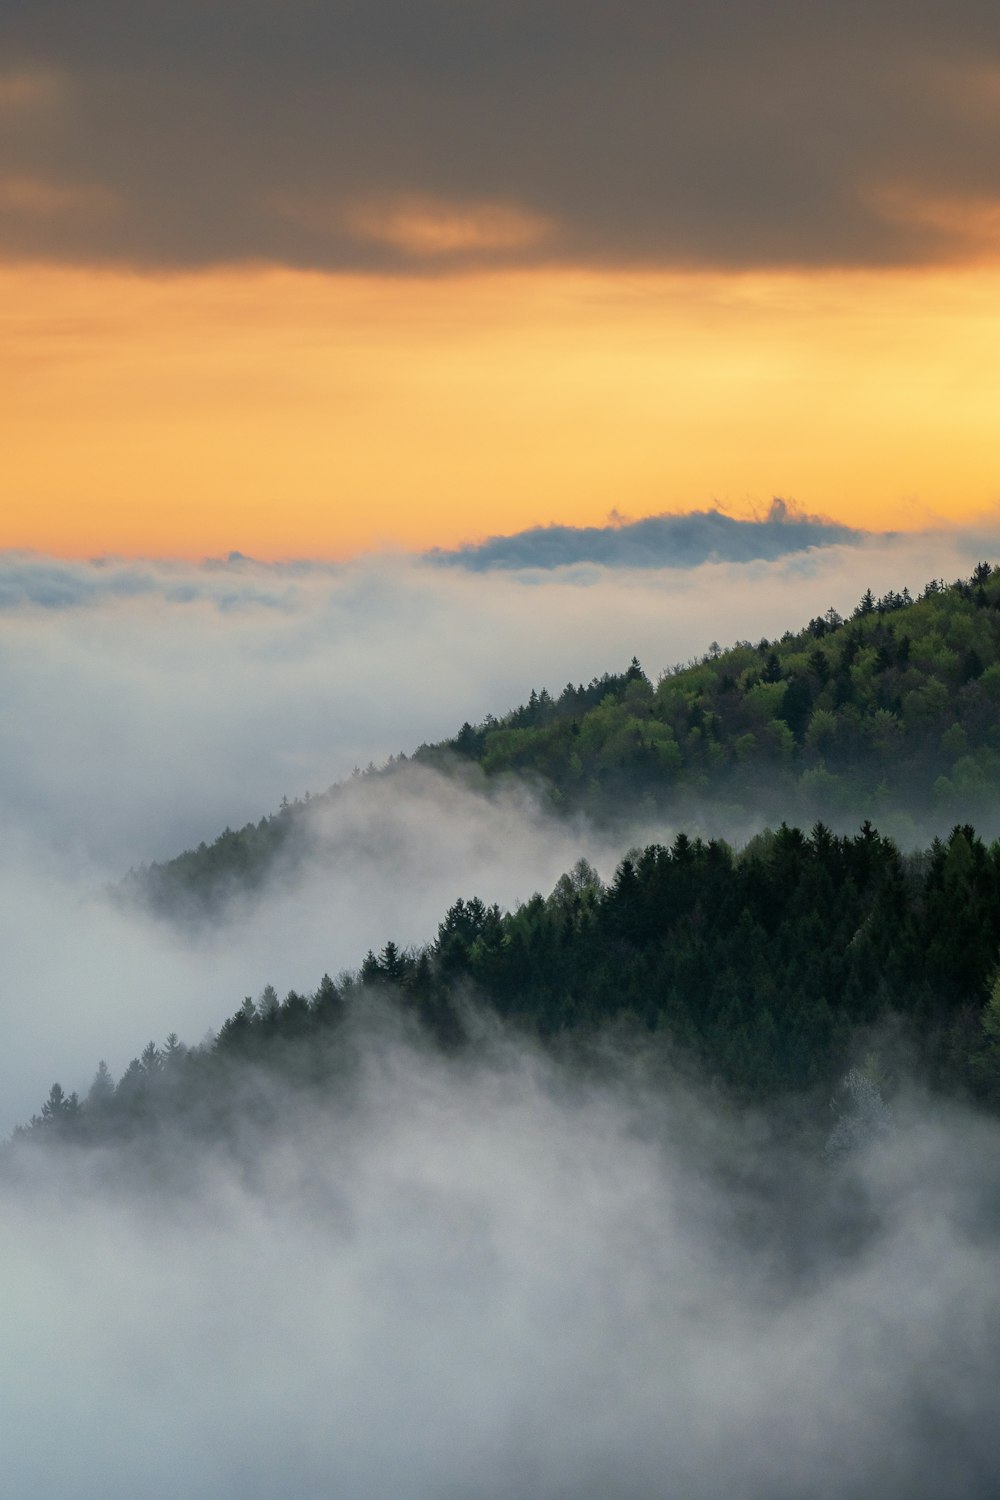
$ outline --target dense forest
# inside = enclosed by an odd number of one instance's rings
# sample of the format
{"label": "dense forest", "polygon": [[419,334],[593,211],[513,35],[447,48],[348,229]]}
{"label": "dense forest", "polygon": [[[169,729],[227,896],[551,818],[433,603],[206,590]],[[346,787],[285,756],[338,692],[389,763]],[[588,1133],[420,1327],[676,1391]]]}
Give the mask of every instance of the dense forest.
{"label": "dense forest", "polygon": [[[585,814],[602,825],[634,825],[655,817],[708,835],[785,819],[809,826],[819,819],[841,833],[870,817],[905,848],[966,819],[995,836],[1000,771],[1000,570],[984,562],[967,578],[949,584],[933,579],[916,600],[905,590],[876,598],[868,590],[847,620],[832,609],[776,640],[740,641],[725,650],[713,643],[703,658],[667,671],[654,686],[635,659],[628,668],[552,694],[545,688],[505,715],[463,725],[453,739],[418,747],[412,758],[447,775],[476,775],[488,786],[513,776],[537,784],[548,806],[560,812]],[[316,810],[343,792],[337,785],[315,798],[285,803],[279,811],[170,860],[131,872],[122,894],[165,912],[207,910],[231,892],[258,886],[279,861],[299,860],[316,845]],[[359,774],[391,775],[405,756]]]}
{"label": "dense forest", "polygon": [[20,1137],[85,1141],[116,1138],[180,1113],[212,1132],[224,1129],[235,1100],[226,1080],[240,1073],[239,1109],[266,1109],[266,1077],[292,1076],[299,1087],[324,1089],[348,1067],[350,1021],[381,1005],[428,1044],[457,1055],[475,1045],[489,1016],[553,1050],[582,1045],[613,1027],[662,1043],[676,1067],[691,1069],[734,1102],[763,1105],[798,1096],[824,1110],[838,1079],[865,1057],[892,1055],[938,1089],[994,1105],[1000,1100],[1000,843],[987,847],[970,826],[961,826],[922,853],[905,855],[868,823],[848,837],[817,823],[809,835],[787,825],[759,835],[738,853],[722,841],[677,837],[670,848],[653,845],[624,858],[608,886],[583,861],[552,890],[506,913],[475,898],[458,900],[445,915],[433,943],[410,952],[389,941],[354,973],[323,977],[313,994],[279,997],[271,985],[244,1002],[210,1041],[190,1049],[172,1035],[161,1048],[152,1041],[116,1083],[103,1063],[85,1099],[57,1085]]}
{"label": "dense forest", "polygon": [[504,717],[469,725],[443,746],[422,747],[417,757],[440,764],[449,755],[474,759],[489,776],[515,771],[544,777],[554,801],[606,818],[635,798],[660,811],[706,798],[766,816],[856,820],[866,813],[898,819],[914,807],[932,806],[947,816],[972,816],[991,808],[1000,780],[1000,571],[982,562],[968,580],[930,582],[916,601],[904,590],[877,599],[868,590],[847,621],[831,610],[777,640],[740,641],[726,651],[713,644],[702,659],[665,674],[654,687],[634,659],[629,671],[551,696],[543,691]]}
{"label": "dense forest", "polygon": [[[419,748],[413,759],[444,774],[478,777],[484,788],[506,777],[532,778],[552,808],[626,826],[639,810],[678,817],[697,804],[776,818],[740,848],[699,828],[630,852],[606,886],[586,862],[510,912],[467,897],[448,909],[431,944],[406,950],[389,940],[356,971],[324,976],[313,994],[248,996],[215,1036],[197,1046],[151,1043],[116,1082],[103,1064],[84,1099],[56,1085],[21,1137],[100,1140],[178,1112],[217,1130],[228,1107],[225,1079],[293,1075],[297,1085],[324,1089],[345,1071],[357,1020],[380,1009],[426,1045],[460,1055],[498,1023],[548,1049],[578,1048],[611,1031],[647,1039],[735,1104],[821,1101],[864,1057],[873,1089],[875,1058],[890,1056],[933,1087],[995,1108],[1000,1100],[1000,842],[991,843],[1000,771],[1000,571],[983,562],[966,581],[929,583],[920,596],[865,594],[848,620],[831,610],[777,641],[741,642],[649,681],[638,663],[553,696],[543,690],[506,716],[464,726],[452,740]],[[120,892],[163,911],[208,911],[225,892],[251,887],[312,846],[315,808],[344,793],[336,786],[168,862],[133,872]],[[905,835],[924,805],[952,828],[919,851]],[[392,776],[397,760],[359,775]]]}

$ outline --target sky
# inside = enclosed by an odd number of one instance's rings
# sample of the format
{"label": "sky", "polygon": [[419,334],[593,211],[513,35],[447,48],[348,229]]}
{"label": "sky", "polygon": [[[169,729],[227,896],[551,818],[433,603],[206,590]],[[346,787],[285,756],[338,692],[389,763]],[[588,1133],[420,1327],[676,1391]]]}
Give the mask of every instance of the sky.
{"label": "sky", "polygon": [[[771,0],[3,0],[0,40],[0,1137],[40,1108],[54,1080],[84,1094],[102,1056],[118,1078],[150,1040],[198,1042],[266,984],[307,992],[384,944],[423,944],[458,896],[516,905],[585,857],[608,879],[628,842],[674,837],[661,822],[613,836],[553,815],[530,787],[475,788],[411,765],[380,781],[351,771],[639,658],[651,678],[712,648],[800,627],[813,615],[1000,559],[1000,9],[984,0],[843,0],[834,8]],[[573,1085],[548,1061],[500,1036],[466,1071],[429,1057],[373,1017],[355,1093],[314,1111],[286,1093],[236,1156],[162,1142],[181,1179],[173,1196],[126,1159],[54,1161],[0,1184],[0,1444],[11,1493],[379,1497],[648,1496],[991,1496],[996,1476],[996,1125],[899,1094],[891,1135],[832,1175],[627,1055],[610,1047],[599,1081]],[[122,875],[335,784],[311,858],[198,927],[157,919],[113,897]]]}
{"label": "sky", "polygon": [[[425,788],[407,789],[397,871],[368,855],[361,902],[339,866],[194,957],[95,914],[93,894],[135,864],[166,857],[428,738],[640,658],[651,677],[719,643],[776,634],[862,595],[953,577],[999,555],[1000,265],[1000,19],[987,4],[843,3],[834,14],[787,3],[420,0],[246,0],[236,3],[9,0],[0,13],[0,629],[0,820],[12,997],[32,993],[0,1073],[12,1119],[35,1103],[45,1030],[66,1040],[53,1062],[75,1087],[104,1048],[132,1055],[152,1034],[216,1025],[223,1000],[263,984],[313,986],[323,968],[354,964],[395,925],[401,942],[431,937],[441,906],[483,881],[482,895],[513,902],[584,854],[614,863],[587,831],[536,839],[537,809],[478,814],[463,804],[446,817]],[[331,835],[332,848],[356,847],[370,807]],[[74,944],[51,943],[52,911],[76,923]],[[503,843],[504,817],[525,834]]]}
{"label": "sky", "polygon": [[766,513],[774,495],[854,528],[912,529],[991,516],[1000,498],[995,432],[1000,326],[1000,18],[988,3],[843,3],[835,11],[768,0],[636,0],[614,5],[588,0],[417,0],[130,3],[9,0],[0,19],[0,441],[4,455],[1,545],[60,556],[346,558],[369,549],[453,549],[550,524],[584,527],[717,507],[741,519]]}

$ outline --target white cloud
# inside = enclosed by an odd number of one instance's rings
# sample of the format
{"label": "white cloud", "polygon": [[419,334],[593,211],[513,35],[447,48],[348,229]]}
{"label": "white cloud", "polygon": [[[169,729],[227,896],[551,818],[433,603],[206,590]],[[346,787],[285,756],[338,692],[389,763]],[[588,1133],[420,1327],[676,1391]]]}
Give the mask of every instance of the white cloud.
{"label": "white cloud", "polygon": [[931,576],[965,574],[994,538],[955,532],[920,535],[815,550],[773,563],[707,564],[688,570],[611,569],[593,566],[470,577],[403,558],[368,557],[346,566],[229,564],[69,563],[8,554],[0,573],[5,648],[0,664],[6,728],[0,745],[0,804],[5,822],[25,829],[42,843],[76,850],[116,871],[131,863],[161,857],[274,809],[280,798],[323,789],[358,765],[454,733],[462,722],[524,702],[533,686],[552,689],[625,666],[635,653],[652,676],[718,642],[778,634],[832,605],[849,611],[865,589],[918,588]]}
{"label": "white cloud", "polygon": [[608,1058],[604,1083],[580,1085],[529,1053],[502,1046],[486,1065],[446,1065],[376,1033],[357,1081],[316,1110],[278,1092],[269,1130],[243,1136],[237,1154],[168,1138],[159,1158],[34,1161],[30,1183],[0,1187],[3,1339],[0,1385],[6,1486],[19,1497],[70,1487],[79,1496],[295,1497],[418,1500],[476,1495],[485,1500],[651,1500],[670,1493],[705,1500],[732,1493],[767,1500],[940,1500],[940,1495],[991,1496],[998,1452],[995,1416],[998,1248],[987,1227],[997,1156],[996,1124],[932,1117],[921,1102],[900,1109],[898,1133],[866,1159],[825,1171],[746,1122],[732,1131],[675,1084],[652,1089],[626,1058]]}

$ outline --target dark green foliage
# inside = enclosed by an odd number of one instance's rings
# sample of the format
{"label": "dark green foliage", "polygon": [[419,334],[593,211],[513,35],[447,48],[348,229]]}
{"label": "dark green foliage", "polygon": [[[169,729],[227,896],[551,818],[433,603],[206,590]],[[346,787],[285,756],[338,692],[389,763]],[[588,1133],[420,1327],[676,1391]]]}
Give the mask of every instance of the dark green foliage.
{"label": "dark green foliage", "polygon": [[300,859],[308,849],[308,824],[303,815],[311,799],[304,802],[284,803],[278,813],[235,831],[227,828],[211,845],[201,844],[164,863],[155,863],[130,872],[117,891],[124,899],[137,899],[154,910],[173,915],[201,915],[233,893],[256,889],[274,868],[276,862],[287,850]]}
{"label": "dark green foliage", "polygon": [[[625,671],[566,688],[556,698],[543,688],[501,718],[489,714],[478,726],[466,722],[452,740],[419,747],[412,759],[449,775],[475,770],[489,778],[523,775],[547,789],[553,809],[610,823],[631,822],[637,810],[681,822],[696,817],[704,831],[788,818],[810,825],[817,817],[844,831],[872,814],[906,842],[971,817],[995,834],[1000,824],[1000,571],[982,562],[968,581],[931,582],[915,602],[906,589],[877,598],[868,590],[847,622],[832,608],[797,632],[721,650],[714,641],[705,656],[649,682],[635,657]],[[205,915],[231,894],[257,888],[282,859],[293,862],[309,852],[316,824],[312,813],[342,792],[335,786],[319,797],[283,804],[278,813],[172,859],[131,873],[121,892],[169,915]],[[359,774],[391,775],[403,758]]]}
{"label": "dark green foliage", "polygon": [[64,1137],[73,1133],[81,1116],[81,1104],[75,1092],[67,1096],[58,1082],[53,1084],[48,1097],[42,1106],[40,1117],[36,1117],[32,1123],[49,1134],[59,1137]]}
{"label": "dark green foliage", "polygon": [[331,1028],[336,1026],[344,1019],[345,1009],[344,997],[328,974],[324,974],[317,989],[314,999],[314,1006],[317,1019],[326,1027]]}
{"label": "dark green foliage", "polygon": [[[678,835],[670,848],[654,844],[625,858],[606,888],[583,860],[544,898],[538,894],[508,914],[475,898],[455,901],[430,945],[415,954],[388,940],[378,955],[369,952],[359,974],[323,979],[311,997],[291,991],[282,1003],[269,985],[256,1003],[249,996],[221,1027],[214,1044],[188,1050],[172,1035],[161,1049],[151,1041],[115,1087],[103,1063],[84,1103],[56,1086],[25,1134],[83,1140],[138,1132],[180,1109],[212,1130],[227,1111],[225,1081],[234,1066],[327,1090],[341,1073],[348,1022],[380,1004],[447,1053],[474,1044],[476,1006],[550,1046],[626,1021],[654,1033],[737,1099],[756,1102],[832,1088],[862,1044],[888,1027],[906,1036],[912,1056],[930,1083],[1000,1104],[1000,843],[987,848],[967,824],[922,854],[905,857],[867,821],[854,836],[839,835],[820,822],[808,833],[786,825],[759,834],[738,854],[724,842]],[[254,1105],[259,1115],[269,1107],[265,1090]]]}
{"label": "dark green foliage", "polygon": [[[416,759],[446,771],[474,761],[488,777],[523,772],[548,783],[555,806],[607,818],[630,816],[638,805],[668,814],[692,805],[776,811],[814,825],[810,834],[786,825],[758,835],[738,855],[723,841],[679,834],[669,848],[651,845],[624,860],[606,888],[582,862],[547,898],[537,895],[509,914],[474,898],[455,901],[425,950],[402,950],[392,941],[367,955],[358,974],[323,979],[313,995],[247,997],[210,1046],[148,1045],[116,1085],[101,1068],[84,1103],[55,1086],[27,1133],[49,1139],[88,1139],[146,1129],[166,1111],[183,1108],[211,1126],[224,1108],[221,1081],[233,1067],[283,1073],[327,1089],[352,1018],[385,1001],[433,1045],[455,1052],[470,1044],[470,999],[550,1045],[618,1023],[648,1028],[738,1098],[759,1101],[832,1085],[863,1039],[892,1023],[931,1082],[1000,1104],[1000,845],[985,846],[968,820],[981,811],[994,822],[1000,790],[1000,572],[982,563],[967,582],[929,584],[917,602],[906,593],[864,597],[847,622],[831,609],[798,634],[718,649],[651,684],[638,664],[553,696],[542,690],[504,718],[463,725],[455,740],[419,750]],[[276,857],[302,847],[311,826],[301,803],[131,879],[133,887],[162,909],[203,908],[230,890],[259,882]],[[921,800],[958,826],[920,855],[905,856],[867,820],[855,834],[842,832],[853,808],[871,809],[890,821]]]}
{"label": "dark green foliage", "polygon": [[727,816],[824,818],[843,828],[875,809],[906,832],[917,810],[938,821],[965,815],[994,821],[1000,776],[1000,572],[982,562],[968,581],[932,582],[916,602],[905,589],[876,598],[868,589],[846,623],[832,608],[798,633],[721,650],[714,643],[704,658],[665,675],[654,689],[634,661],[628,673],[594,680],[589,689],[568,687],[557,700],[533,692],[527,706],[463,729],[455,740],[418,749],[416,759],[447,768],[449,755],[476,760],[488,776],[512,772],[540,777],[550,785],[554,806],[610,820],[631,816],[638,798],[649,809],[680,818],[693,806],[718,806]]}

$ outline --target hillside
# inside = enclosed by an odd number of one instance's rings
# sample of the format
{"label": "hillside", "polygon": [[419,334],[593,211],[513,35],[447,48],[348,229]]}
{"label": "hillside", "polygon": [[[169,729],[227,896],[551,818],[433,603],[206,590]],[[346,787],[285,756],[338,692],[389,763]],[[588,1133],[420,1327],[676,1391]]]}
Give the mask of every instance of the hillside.
{"label": "hillside", "polygon": [[504,717],[468,725],[443,745],[421,747],[417,757],[444,766],[452,756],[476,761],[490,777],[514,772],[543,778],[557,804],[607,818],[639,800],[660,813],[717,803],[751,815],[831,820],[842,826],[875,815],[907,833],[907,819],[931,809],[943,819],[992,817],[1000,780],[1000,571],[983,563],[968,580],[931,582],[916,601],[905,590],[876,599],[868,591],[847,621],[831,610],[777,640],[741,641],[725,651],[714,645],[702,659],[668,673],[654,686],[634,660],[629,672],[582,689],[568,685],[556,699],[544,691]]}
{"label": "hillside", "polygon": [[[842,831],[872,817],[906,847],[962,821],[974,820],[990,837],[1000,829],[1000,570],[982,562],[968,580],[930,582],[916,601],[905,590],[876,599],[867,591],[848,620],[831,610],[776,640],[742,641],[667,672],[654,686],[635,659],[627,670],[553,693],[543,688],[506,715],[463,726],[452,739],[418,748],[412,759],[448,775],[470,770],[492,781],[515,776],[536,783],[552,808],[614,826],[658,818],[713,834],[789,819],[808,825],[819,819]],[[310,801],[285,804],[279,812],[167,861],[131,873],[124,893],[166,912],[206,910],[235,890],[253,889],[281,857],[293,863],[313,847],[315,812],[341,793],[337,786]],[[391,775],[400,761],[393,761],[364,775]]]}
{"label": "hillside", "polygon": [[813,1094],[823,1117],[835,1081],[870,1048],[888,1047],[934,1086],[995,1102],[1000,1098],[1000,989],[996,978],[1000,935],[1000,843],[989,848],[966,826],[919,855],[905,856],[867,823],[854,836],[838,837],[819,824],[809,837],[789,826],[758,836],[739,854],[723,843],[678,836],[670,849],[654,845],[624,860],[606,888],[583,862],[545,898],[538,894],[510,913],[462,898],[446,912],[433,943],[408,953],[389,941],[356,972],[324,977],[314,994],[279,997],[270,986],[224,1022],[215,1041],[189,1050],[172,1037],[162,1050],[152,1042],[115,1085],[103,1065],[85,1102],[56,1087],[26,1133],[94,1140],[138,1130],[162,1114],[179,1111],[213,1131],[248,1107],[244,1094],[229,1099],[226,1081],[233,1064],[253,1063],[259,1090],[270,1071],[323,1090],[346,1067],[345,1022],[369,1014],[380,1000],[434,1045],[452,1054],[470,1047],[487,1014],[549,1048],[579,1043],[613,1025],[662,1042],[675,1062],[694,1069],[739,1104]]}

